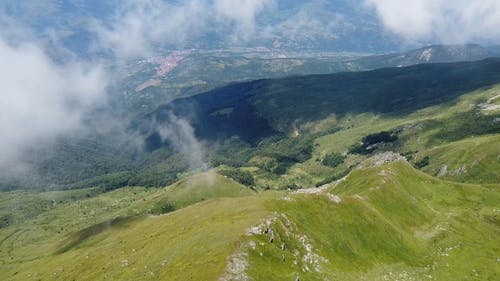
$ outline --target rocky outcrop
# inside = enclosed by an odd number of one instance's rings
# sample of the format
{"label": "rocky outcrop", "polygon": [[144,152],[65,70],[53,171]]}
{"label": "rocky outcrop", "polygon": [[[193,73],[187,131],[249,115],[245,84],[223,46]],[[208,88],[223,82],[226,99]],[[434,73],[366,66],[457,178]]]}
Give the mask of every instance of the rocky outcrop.
{"label": "rocky outcrop", "polygon": [[378,167],[389,163],[394,162],[400,161],[407,162],[406,158],[398,154],[391,151],[380,153],[379,153],[371,157],[360,163],[356,169],[363,169],[373,167]]}

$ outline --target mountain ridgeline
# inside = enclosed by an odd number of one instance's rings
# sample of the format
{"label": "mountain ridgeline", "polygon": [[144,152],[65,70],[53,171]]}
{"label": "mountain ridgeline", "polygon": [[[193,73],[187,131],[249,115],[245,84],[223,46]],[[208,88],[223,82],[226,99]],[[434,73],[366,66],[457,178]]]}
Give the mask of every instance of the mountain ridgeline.
{"label": "mountain ridgeline", "polygon": [[[411,113],[419,109],[439,104],[452,102],[461,95],[470,91],[500,83],[500,59],[489,59],[477,62],[471,62],[440,64],[429,64],[398,68],[388,68],[364,72],[340,73],[324,75],[316,75],[267,80],[259,80],[231,85],[202,94],[177,100],[160,107],[155,111],[140,118],[135,122],[140,125],[143,120],[155,119],[160,123],[168,120],[167,115],[189,116],[197,137],[203,140],[223,139],[235,136],[251,144],[255,144],[264,138],[279,133],[288,133],[300,124],[321,120],[333,115],[341,117],[350,114],[372,113],[399,116]],[[156,138],[154,128],[143,128],[151,122],[142,122],[141,130],[151,133],[148,137]],[[148,147],[154,149],[160,147]]]}
{"label": "mountain ridgeline", "polygon": [[[102,186],[108,189],[131,185],[150,186],[165,186],[177,180],[197,162],[194,168],[225,165],[235,168],[257,166],[263,174],[253,175],[266,179],[260,182],[260,187],[293,188],[305,185],[313,185],[340,176],[358,161],[347,157],[346,164],[340,165],[326,174],[319,174],[299,184],[279,177],[292,170],[295,165],[316,159],[321,163],[326,156],[314,146],[329,135],[351,134],[351,129],[360,131],[342,142],[352,145],[384,123],[379,122],[367,129],[361,129],[377,119],[391,120],[390,130],[397,132],[405,131],[404,122],[418,122],[408,117],[428,108],[453,105],[465,94],[478,90],[484,91],[500,83],[500,59],[491,58],[480,61],[436,64],[424,64],[407,67],[395,67],[362,72],[349,72],[258,80],[233,84],[201,94],[175,100],[133,120],[126,134],[133,137],[131,144],[116,142],[116,137],[101,136],[94,139],[74,139],[62,140],[49,149],[36,152],[31,160],[35,171],[22,178],[5,178],[0,181],[1,189],[34,188],[81,188],[91,186]],[[413,125],[435,131],[436,125],[448,128],[429,139],[429,144],[453,141],[472,135],[482,135],[498,132],[499,122],[493,122],[496,112],[486,115],[466,110],[463,114]],[[404,153],[414,153],[401,139],[392,144],[391,149]],[[344,150],[326,149],[334,154],[359,151],[345,146]],[[186,131],[184,136],[164,136],[173,131]],[[377,143],[366,151],[376,153]],[[141,150],[137,150],[137,140],[144,143]],[[337,154],[327,156],[340,159]]]}
{"label": "mountain ridgeline", "polygon": [[396,66],[409,66],[417,64],[430,63],[441,63],[456,62],[475,61],[493,57],[498,57],[499,55],[498,51],[494,48],[486,48],[476,44],[468,44],[466,45],[433,45],[417,49],[402,53],[388,54],[377,56],[373,56],[363,57],[357,60],[359,65],[366,69]]}
{"label": "mountain ridgeline", "polygon": [[[312,55],[308,53],[289,53],[279,50],[236,50],[210,51],[196,50],[179,54],[174,52],[165,54],[154,60],[133,63],[123,70],[126,78],[122,81],[119,93],[125,92],[125,95],[117,97],[117,104],[128,112],[147,113],[153,111],[160,104],[166,103],[176,98],[193,95],[222,87],[230,83],[242,82],[261,79],[269,79],[316,74],[327,74],[351,71],[364,71],[387,67],[398,67],[429,63],[441,63],[471,61],[476,61],[500,55],[494,48],[487,48],[469,43],[468,45],[433,45],[418,49],[402,52],[379,55],[368,55],[352,53],[324,53]],[[163,61],[171,62],[175,61],[175,65],[169,64],[168,71],[158,76],[158,69],[162,67],[159,63]]]}

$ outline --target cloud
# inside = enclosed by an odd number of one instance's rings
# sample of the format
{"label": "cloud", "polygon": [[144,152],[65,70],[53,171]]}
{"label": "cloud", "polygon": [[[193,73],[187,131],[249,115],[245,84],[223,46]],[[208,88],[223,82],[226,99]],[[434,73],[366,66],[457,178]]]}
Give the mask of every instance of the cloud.
{"label": "cloud", "polygon": [[[16,19],[1,16],[0,21],[0,77],[2,77],[2,90],[0,94],[0,127],[2,131],[0,142],[0,169],[3,175],[13,172],[24,172],[29,169],[30,151],[52,143],[58,137],[71,135],[80,136],[89,132],[104,134],[99,129],[108,130],[108,126],[99,124],[94,120],[88,120],[96,109],[107,106],[108,87],[116,78],[96,59],[82,58],[62,46],[60,38],[68,30],[51,27],[45,30],[50,37],[41,39],[30,25]],[[243,37],[254,32],[255,17],[274,0],[246,0],[236,7],[232,2],[223,0],[190,0],[175,4],[157,0],[148,0],[142,1],[128,0],[123,2],[111,19],[105,22],[95,20],[89,29],[97,36],[96,48],[112,53],[116,59],[128,59],[151,55],[157,45],[170,42],[178,45],[193,39],[198,39],[214,27],[223,29],[228,28],[239,36]],[[187,156],[192,169],[206,168],[204,146],[196,139],[193,129],[187,120],[176,116],[170,116],[170,122],[159,129],[161,136],[175,145],[176,149]],[[106,123],[117,121],[106,119]]]}
{"label": "cloud", "polygon": [[256,18],[265,8],[272,8],[276,0],[244,0],[240,1],[226,0],[189,0],[176,3],[157,0],[125,0],[112,17],[111,21],[95,20],[91,30],[97,35],[96,48],[109,52],[116,58],[123,60],[146,57],[154,53],[155,47],[173,45],[178,48],[201,39],[209,34],[220,33],[232,39],[243,40],[247,39],[254,35]]}
{"label": "cloud", "polygon": [[500,40],[500,1],[496,0],[478,0],[474,1],[466,0],[457,0],[453,1],[445,0],[414,0],[410,1],[390,0],[367,0],[364,2],[375,10],[383,24],[388,30],[397,34],[409,41],[417,42],[420,41],[438,41],[442,43],[457,43],[482,42],[491,43]]}
{"label": "cloud", "polygon": [[336,40],[345,33],[353,31],[354,27],[345,16],[329,8],[326,1],[320,0],[315,0],[301,5],[297,11],[281,21],[272,25],[268,25],[264,27],[261,35],[265,38],[275,38],[273,39],[295,42],[302,42],[315,43],[319,40]]}
{"label": "cloud", "polygon": [[254,35],[255,33],[256,18],[261,12],[267,8],[272,8],[276,4],[274,0],[243,0],[239,1],[229,0],[215,0],[214,5],[215,11],[217,12],[219,21],[225,22],[228,20],[236,24],[236,33],[242,36],[244,39]]}
{"label": "cloud", "polygon": [[189,165],[191,170],[195,170],[199,169],[206,170],[209,166],[206,162],[206,153],[205,148],[201,142],[196,138],[194,129],[186,119],[175,115],[173,113],[169,113],[167,122],[163,122],[162,124],[157,124],[155,130],[157,130],[163,142],[167,141],[173,145],[179,152],[188,157]]}
{"label": "cloud", "polygon": [[0,94],[0,127],[2,131],[2,138],[0,138],[0,168],[6,173],[6,169],[13,170],[20,168],[24,165],[22,159],[30,148],[52,140],[60,135],[78,131],[83,128],[82,122],[86,114],[98,105],[103,104],[106,98],[107,77],[104,68],[98,64],[90,64],[79,61],[68,62],[63,64],[57,63],[46,54],[42,47],[33,42],[26,42],[13,44],[0,37],[0,76],[2,80],[2,90]]}
{"label": "cloud", "polygon": [[141,57],[146,57],[152,54],[154,46],[161,43],[169,43],[180,44],[186,41],[189,34],[197,29],[203,23],[205,15],[203,2],[192,0],[180,5],[176,5],[157,0],[147,0],[141,1],[129,0],[124,2],[115,13],[109,22],[96,21],[92,29],[97,34],[97,47],[110,52],[117,58],[122,59],[127,59]]}

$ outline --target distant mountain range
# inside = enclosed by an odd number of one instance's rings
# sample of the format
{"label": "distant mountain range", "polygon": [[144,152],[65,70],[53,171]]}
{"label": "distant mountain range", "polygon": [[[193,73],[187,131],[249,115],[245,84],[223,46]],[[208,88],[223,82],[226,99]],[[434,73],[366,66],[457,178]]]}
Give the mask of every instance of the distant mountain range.
{"label": "distant mountain range", "polygon": [[490,57],[495,57],[500,55],[494,47],[486,48],[476,44],[468,44],[466,45],[433,45],[402,53],[391,54],[364,58],[359,60],[363,66],[376,68],[384,66],[399,66],[397,67],[426,63],[440,63],[464,61],[472,61],[484,59]]}
{"label": "distant mountain range", "polygon": [[[254,33],[239,39],[233,24],[219,24],[208,21],[209,29],[199,25],[196,30],[192,30],[182,43],[165,40],[156,42],[155,46],[158,50],[183,48],[216,49],[232,47],[257,47],[278,48],[285,51],[302,50],[344,51],[370,53],[392,51],[401,49],[400,39],[386,32],[372,11],[352,1],[340,0],[303,2],[305,1],[277,1],[273,8],[266,7],[257,14],[255,20]],[[108,1],[86,0],[28,0],[24,1],[0,1],[0,7],[4,9],[6,14],[18,23],[34,28],[41,40],[48,37],[56,40],[67,48],[82,56],[90,56],[96,37],[91,31],[91,25],[97,22],[101,25],[108,24],[118,16],[117,12],[124,7],[124,2],[115,0]],[[192,6],[182,1],[169,0],[164,2],[177,6],[185,5],[184,12]]]}
{"label": "distant mountain range", "polygon": [[428,63],[439,63],[481,60],[490,57],[500,56],[495,48],[486,48],[479,45],[470,44],[468,45],[433,45],[406,52],[381,55],[362,55],[351,53],[289,53],[271,49],[228,49],[213,51],[194,50],[169,52],[162,56],[130,64],[123,74],[126,78],[120,84],[122,96],[116,97],[127,113],[133,112],[144,113],[154,110],[157,106],[179,97],[184,97],[213,89],[234,82],[268,78],[277,78],[291,76],[317,74],[324,74],[349,71],[363,71],[386,67],[400,67]]}

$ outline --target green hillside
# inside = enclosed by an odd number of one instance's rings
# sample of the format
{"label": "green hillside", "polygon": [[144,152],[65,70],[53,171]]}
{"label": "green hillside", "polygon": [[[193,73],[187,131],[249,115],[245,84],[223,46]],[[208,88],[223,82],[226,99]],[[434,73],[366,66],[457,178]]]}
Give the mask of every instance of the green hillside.
{"label": "green hillside", "polygon": [[363,71],[385,67],[394,67],[407,66],[425,63],[437,63],[471,61],[475,61],[497,56],[496,53],[478,45],[469,44],[467,45],[434,45],[405,52],[381,55],[364,55],[352,53],[325,53],[313,55],[305,53],[285,53],[280,57],[275,57],[267,52],[246,50],[205,51],[199,50],[178,56],[174,55],[167,55],[180,59],[172,70],[163,76],[158,76],[155,67],[154,63],[141,61],[127,66],[124,71],[123,92],[121,96],[116,97],[123,110],[139,113],[145,113],[155,110],[159,104],[163,104],[175,99],[193,95],[223,86],[230,83],[260,79],[279,78],[290,76],[318,74],[328,74],[336,72],[355,71]]}
{"label": "green hillside", "polygon": [[[268,212],[261,206],[261,199],[256,196],[233,199],[217,199],[162,216],[144,217],[112,223],[103,230],[96,233],[90,232],[81,243],[63,252],[58,252],[66,241],[39,242],[46,251],[44,256],[22,262],[10,262],[2,265],[2,280],[52,279],[61,280],[94,280],[98,279],[127,280],[214,280],[223,273],[226,265],[226,257],[236,250],[238,239],[244,234],[245,228],[257,223]],[[77,234],[79,239],[84,238]],[[69,239],[74,239],[70,234]]]}
{"label": "green hillside", "polygon": [[500,176],[498,172],[500,169],[500,136],[496,135],[491,135],[483,137],[475,137],[435,147],[424,151],[419,154],[420,158],[430,157],[429,165],[421,169],[432,175],[452,181],[487,183],[496,183],[500,182]]}
{"label": "green hillside", "polygon": [[189,151],[179,151],[179,146],[160,134],[161,128],[172,126],[181,119],[190,124],[196,139],[205,152],[204,166],[216,167],[226,165],[236,168],[245,167],[253,171],[256,165],[260,170],[253,175],[263,180],[256,182],[263,188],[292,188],[296,185],[304,187],[317,184],[342,175],[360,160],[359,154],[347,156],[345,163],[336,169],[319,164],[303,173],[312,178],[282,179],[282,175],[296,175],[306,161],[308,166],[318,158],[320,163],[327,152],[348,153],[350,147],[368,135],[387,131],[398,135],[398,140],[388,148],[406,155],[473,136],[498,133],[500,129],[499,114],[497,103],[500,64],[498,59],[488,59],[483,61],[440,64],[427,64],[362,72],[304,76],[252,81],[233,84],[198,95],[175,100],[135,119],[125,132],[118,132],[112,137],[103,136],[87,140],[62,139],[52,148],[35,151],[29,161],[35,172],[0,180],[0,189],[69,189],[99,186],[111,189],[127,186],[165,186],[179,180],[179,176],[190,169]]}
{"label": "green hillside", "polygon": [[[258,187],[283,189],[309,186],[323,183],[341,176],[369,154],[379,151],[392,150],[408,156],[415,163],[421,160],[418,152],[469,137],[500,133],[500,122],[494,121],[500,117],[498,110],[484,110],[482,104],[499,94],[498,60],[492,59],[479,62],[446,64],[422,65],[404,68],[392,68],[359,73],[343,73],[257,81],[232,85],[193,97],[177,100],[138,120],[140,130],[148,132],[149,147],[153,152],[169,150],[169,141],[162,143],[149,119],[162,124],[171,123],[169,115],[193,110],[196,117],[191,122],[199,139],[208,142],[209,160],[216,166],[223,164],[238,168],[243,166],[254,174]],[[398,138],[391,143],[383,140],[370,144],[370,151],[363,148],[356,152],[352,148],[365,137],[386,131]],[[332,153],[346,154],[344,161],[335,167],[321,164],[325,157]],[[223,110],[229,114],[219,114]]]}
{"label": "green hillside", "polygon": [[[417,171],[395,154],[387,153],[372,157],[338,183],[323,187],[283,193],[265,192],[256,195],[218,175],[213,183],[203,174],[161,190],[123,189],[109,193],[85,195],[77,200],[65,203],[65,199],[83,194],[72,190],[59,193],[34,194],[6,193],[10,198],[2,203],[4,215],[7,202],[33,207],[44,198],[57,198],[57,203],[39,214],[16,221],[1,230],[1,280],[74,280],[110,279],[115,280],[295,280],[380,280],[420,280],[430,278],[437,280],[495,280],[499,275],[497,264],[500,227],[497,207],[500,202],[499,185],[480,186],[446,182]],[[172,202],[183,202],[183,191],[207,197],[204,201],[163,215],[145,215],[150,204],[162,196],[171,198]],[[86,217],[74,212],[79,209],[88,210],[93,207],[96,212]]]}
{"label": "green hillside", "polygon": [[[129,219],[150,214],[157,215],[170,212],[206,200],[222,197],[239,197],[253,195],[253,191],[231,180],[211,172],[187,178],[169,187],[158,189],[147,189],[139,187],[130,187],[108,192],[98,188],[69,191],[43,192],[29,192],[23,191],[3,192],[0,201],[0,217],[1,221],[0,236],[1,245],[0,252],[0,259],[1,263],[26,261],[36,257],[50,256],[51,251],[64,252],[71,248],[80,244],[81,237],[85,237],[89,234],[99,233],[111,226],[126,224]],[[64,245],[59,245],[62,240],[68,240]]]}
{"label": "green hillside", "polygon": [[499,202],[498,185],[486,187],[456,184],[441,181],[416,171],[403,161],[354,171],[342,182],[318,193],[290,195],[286,200],[280,200],[276,207],[280,215],[271,227],[275,240],[271,245],[267,234],[257,235],[257,248],[249,251],[250,263],[249,275],[255,280],[293,280],[294,276],[300,276],[301,280],[456,280],[495,280],[498,276],[497,258],[499,251],[499,226],[497,206]]}

